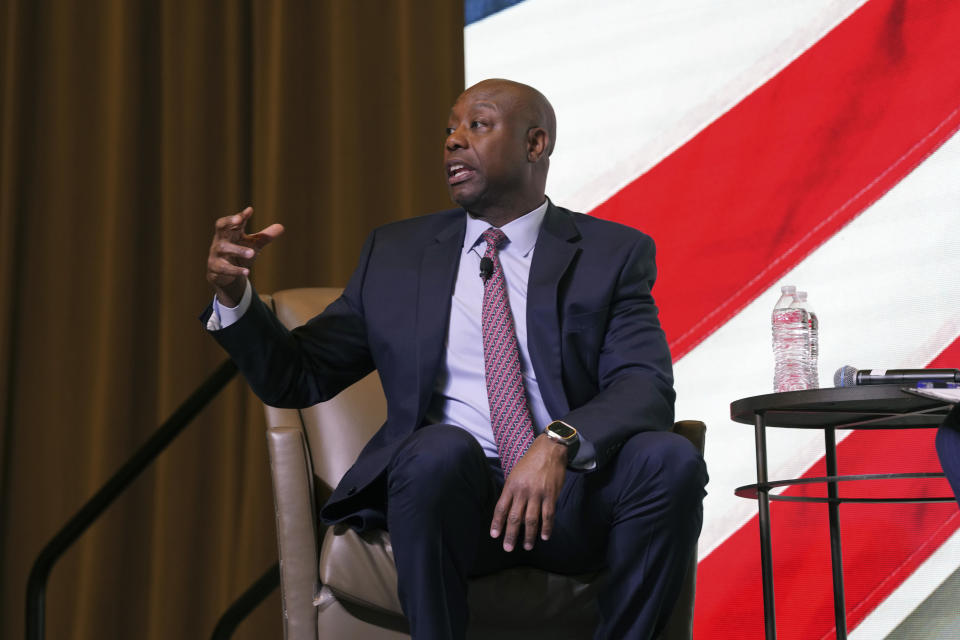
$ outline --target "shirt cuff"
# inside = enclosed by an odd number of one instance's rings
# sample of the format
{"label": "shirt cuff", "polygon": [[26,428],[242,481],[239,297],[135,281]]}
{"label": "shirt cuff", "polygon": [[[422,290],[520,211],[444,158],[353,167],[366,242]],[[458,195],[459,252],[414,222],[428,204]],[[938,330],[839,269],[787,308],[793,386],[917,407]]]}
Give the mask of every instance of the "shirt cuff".
{"label": "shirt cuff", "polygon": [[210,331],[218,331],[226,328],[238,321],[249,308],[252,300],[252,286],[247,279],[245,291],[238,304],[234,307],[228,307],[220,303],[215,295],[212,306],[212,312],[207,322],[206,328]]}

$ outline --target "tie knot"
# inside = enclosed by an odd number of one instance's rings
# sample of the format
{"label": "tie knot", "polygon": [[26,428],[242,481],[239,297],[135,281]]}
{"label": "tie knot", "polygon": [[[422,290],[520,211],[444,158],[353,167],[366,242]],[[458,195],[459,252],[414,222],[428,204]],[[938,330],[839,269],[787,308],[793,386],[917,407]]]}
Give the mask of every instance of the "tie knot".
{"label": "tie knot", "polygon": [[505,233],[498,228],[491,227],[482,233],[483,240],[490,246],[498,250],[504,246],[508,239]]}

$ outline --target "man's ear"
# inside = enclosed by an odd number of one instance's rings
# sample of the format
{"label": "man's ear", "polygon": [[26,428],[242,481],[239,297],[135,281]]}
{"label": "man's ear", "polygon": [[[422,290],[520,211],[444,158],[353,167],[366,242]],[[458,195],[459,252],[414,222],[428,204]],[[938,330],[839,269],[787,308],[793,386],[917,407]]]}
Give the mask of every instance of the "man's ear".
{"label": "man's ear", "polygon": [[540,160],[546,154],[549,147],[549,135],[547,131],[540,127],[531,127],[527,132],[527,153],[528,161],[534,163]]}

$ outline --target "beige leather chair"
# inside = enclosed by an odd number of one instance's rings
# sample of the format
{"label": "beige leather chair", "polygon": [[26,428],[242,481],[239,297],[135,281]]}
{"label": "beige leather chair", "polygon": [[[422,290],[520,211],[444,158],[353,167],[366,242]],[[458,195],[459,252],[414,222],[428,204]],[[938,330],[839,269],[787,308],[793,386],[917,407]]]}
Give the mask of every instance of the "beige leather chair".
{"label": "beige leather chair", "polygon": [[[380,532],[360,535],[351,530],[318,528],[317,511],[386,416],[386,406],[379,380],[375,372],[327,402],[299,411],[267,407],[267,434],[275,500],[280,563],[284,632],[287,640],[368,639],[372,640],[409,638],[397,594],[397,578],[388,534]],[[517,568],[470,581],[471,638],[560,640],[591,637],[595,618],[594,601],[598,575],[569,577],[529,568]],[[339,295],[340,290],[315,288],[282,291],[266,299],[285,326],[291,328],[303,324]],[[661,639],[691,639],[697,552],[691,548],[690,563],[681,598]],[[700,421],[677,422],[675,429],[703,451],[705,427]],[[523,602],[523,608],[505,609],[502,602]]]}

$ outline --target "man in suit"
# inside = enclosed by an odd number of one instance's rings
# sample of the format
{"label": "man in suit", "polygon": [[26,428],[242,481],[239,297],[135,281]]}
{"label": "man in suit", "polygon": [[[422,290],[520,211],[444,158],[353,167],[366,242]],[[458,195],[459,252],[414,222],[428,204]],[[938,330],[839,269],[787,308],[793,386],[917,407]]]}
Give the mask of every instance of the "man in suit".
{"label": "man in suit", "polygon": [[203,319],[267,405],[301,408],[329,398],[376,368],[387,396],[388,417],[320,512],[324,522],[389,530],[397,564],[400,598],[414,638],[462,638],[467,624],[466,578],[522,563],[571,574],[605,569],[608,579],[598,602],[601,620],[597,638],[649,638],[665,624],[684,578],[685,564],[699,534],[706,473],[703,460],[688,441],[672,433],[673,399],[671,360],[651,293],[656,273],[653,241],[639,231],[558,208],[545,197],[545,183],[556,130],[553,107],[535,88],[504,80],[487,80],[465,90],[451,109],[443,155],[450,196],[461,208],[387,225],[372,232],[344,294],[305,326],[288,333],[253,293],[246,276],[257,254],[284,230],[277,224],[249,236],[244,230],[252,209],[218,220],[208,260],[208,277],[217,295]]}

